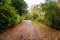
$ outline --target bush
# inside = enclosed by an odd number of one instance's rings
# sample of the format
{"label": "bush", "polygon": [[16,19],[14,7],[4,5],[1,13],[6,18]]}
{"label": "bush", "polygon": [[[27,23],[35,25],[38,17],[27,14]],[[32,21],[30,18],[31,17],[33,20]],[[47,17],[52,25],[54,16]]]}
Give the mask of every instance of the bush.
{"label": "bush", "polygon": [[37,20],[36,21],[40,22],[38,23],[43,23],[44,21],[44,19],[42,19],[39,17],[35,19]]}
{"label": "bush", "polygon": [[23,19],[27,20],[31,20],[32,18],[33,17],[29,14],[27,14],[23,17],[26,17]]}
{"label": "bush", "polygon": [[4,6],[0,6],[0,32],[4,31],[4,30],[9,28],[21,22],[22,18],[18,15],[15,9],[9,5],[2,5]]}
{"label": "bush", "polygon": [[52,2],[48,2],[50,3],[46,3],[42,5],[42,11],[45,12],[45,22],[44,23],[50,27],[60,30],[60,7],[56,4],[58,3]]}
{"label": "bush", "polygon": [[35,19],[39,17],[39,14],[35,13],[32,15],[33,20],[34,19]]}

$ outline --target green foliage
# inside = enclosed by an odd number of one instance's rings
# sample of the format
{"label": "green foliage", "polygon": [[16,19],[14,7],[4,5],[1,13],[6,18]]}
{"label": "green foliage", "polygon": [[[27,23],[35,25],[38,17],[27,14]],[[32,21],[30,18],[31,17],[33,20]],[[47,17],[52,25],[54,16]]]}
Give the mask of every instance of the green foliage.
{"label": "green foliage", "polygon": [[27,13],[27,5],[25,1],[23,0],[0,0],[0,6],[5,4],[6,5],[10,5],[14,7],[20,16]]}
{"label": "green foliage", "polygon": [[34,20],[38,21],[39,23],[43,23],[44,21],[44,19],[42,19],[39,17]]}
{"label": "green foliage", "polygon": [[0,6],[0,32],[4,31],[4,30],[13,26],[21,22],[22,18],[18,15],[15,9],[9,5],[2,5],[4,6]]}
{"label": "green foliage", "polygon": [[39,15],[37,13],[33,13],[32,18],[34,19],[38,18]]}
{"label": "green foliage", "polygon": [[27,5],[24,0],[12,0],[12,6],[16,8],[15,9],[19,12],[19,15],[22,15],[27,13]]}
{"label": "green foliage", "polygon": [[11,0],[4,0],[2,1],[6,3],[4,4],[11,4]]}
{"label": "green foliage", "polygon": [[44,25],[39,22],[35,20],[32,21],[33,23],[34,24],[41,30],[45,31]]}
{"label": "green foliage", "polygon": [[1,3],[4,4],[11,4],[11,0],[0,0]]}
{"label": "green foliage", "polygon": [[27,20],[31,20],[32,19],[32,15],[28,14],[24,15],[25,18],[23,19]]}
{"label": "green foliage", "polygon": [[45,24],[53,28],[60,29],[60,26],[59,28],[60,24],[60,17],[59,19],[60,15],[60,7],[56,4],[58,3],[56,3],[52,1],[41,5],[43,13],[44,11],[45,13]]}
{"label": "green foliage", "polygon": [[[22,15],[27,13],[27,9],[26,11],[27,5],[24,0],[0,0],[0,32],[2,32],[6,29],[10,28],[15,25],[16,25],[22,21],[22,16],[21,18]],[[27,19],[28,19],[28,18],[27,17]],[[30,19],[30,18],[29,17],[29,19]]]}

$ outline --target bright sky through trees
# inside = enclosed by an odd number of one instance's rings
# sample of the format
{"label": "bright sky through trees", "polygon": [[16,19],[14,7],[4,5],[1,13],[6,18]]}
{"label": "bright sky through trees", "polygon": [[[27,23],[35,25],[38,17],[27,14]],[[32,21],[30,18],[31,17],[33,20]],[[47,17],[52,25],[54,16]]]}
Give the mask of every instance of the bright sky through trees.
{"label": "bright sky through trees", "polygon": [[44,0],[25,0],[29,7],[29,8],[33,5],[35,4],[39,4],[44,2]]}

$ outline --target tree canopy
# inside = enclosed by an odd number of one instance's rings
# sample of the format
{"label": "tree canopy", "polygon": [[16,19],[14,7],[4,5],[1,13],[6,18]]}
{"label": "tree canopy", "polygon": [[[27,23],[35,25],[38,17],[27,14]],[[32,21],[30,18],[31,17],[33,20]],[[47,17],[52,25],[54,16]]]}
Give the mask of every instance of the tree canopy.
{"label": "tree canopy", "polygon": [[11,4],[11,0],[0,0],[0,4]]}
{"label": "tree canopy", "polygon": [[0,32],[4,32],[6,29],[11,28],[11,27],[16,25],[22,21],[22,17],[19,16],[17,11],[16,11],[15,7],[11,5],[12,3],[12,1],[10,0],[0,0]]}
{"label": "tree canopy", "polygon": [[13,6],[18,12],[20,16],[27,13],[27,5],[25,1],[23,0],[0,0],[0,4],[7,4]]}
{"label": "tree canopy", "polygon": [[46,24],[51,27],[53,28],[60,29],[59,25],[60,27],[60,17],[59,19],[60,15],[60,8],[57,4],[57,3],[53,1],[48,1],[50,2],[47,2],[41,5],[43,13],[44,11],[45,13],[45,24]]}
{"label": "tree canopy", "polygon": [[20,15],[25,14],[27,11],[27,5],[25,1],[23,0],[12,0],[12,6],[14,6],[17,11],[18,11]]}

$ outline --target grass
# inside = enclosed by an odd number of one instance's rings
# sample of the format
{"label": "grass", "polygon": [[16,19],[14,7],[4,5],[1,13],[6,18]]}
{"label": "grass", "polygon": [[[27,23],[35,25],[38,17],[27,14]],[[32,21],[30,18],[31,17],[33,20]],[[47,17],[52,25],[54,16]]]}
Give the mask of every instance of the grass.
{"label": "grass", "polygon": [[40,29],[40,32],[42,30],[45,36],[44,38],[48,40],[60,40],[60,31],[57,30],[49,27],[42,24],[37,21],[34,20],[33,23],[34,24]]}
{"label": "grass", "polygon": [[32,20],[33,24],[35,24],[39,29],[44,30],[44,25],[40,23],[39,22],[34,20],[33,22]]}

